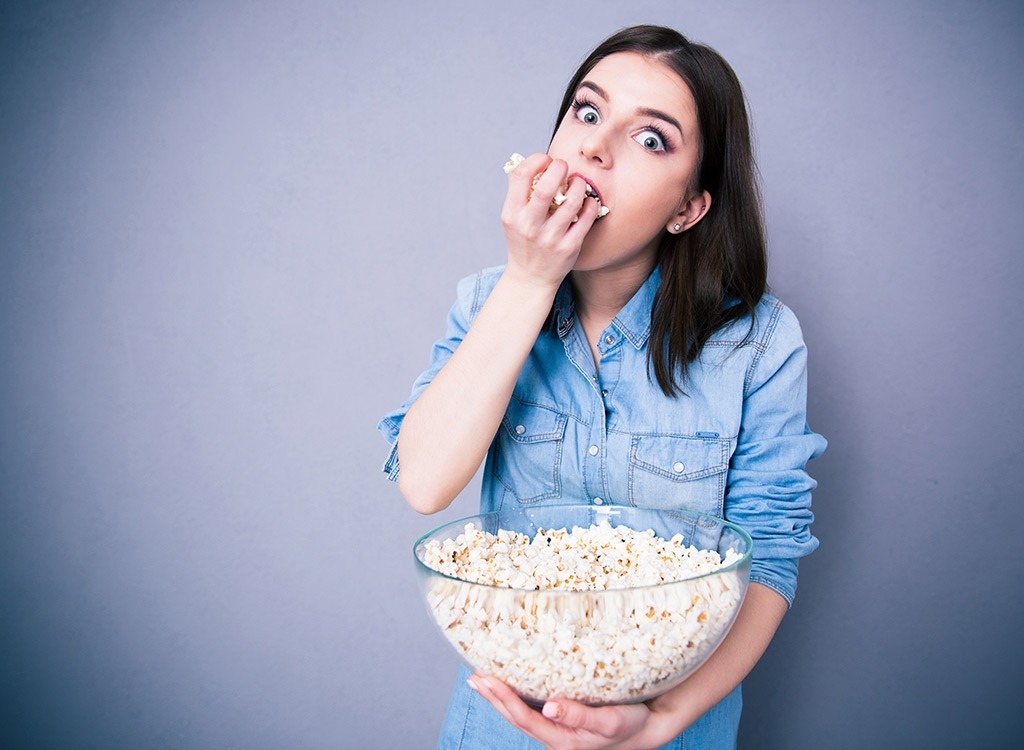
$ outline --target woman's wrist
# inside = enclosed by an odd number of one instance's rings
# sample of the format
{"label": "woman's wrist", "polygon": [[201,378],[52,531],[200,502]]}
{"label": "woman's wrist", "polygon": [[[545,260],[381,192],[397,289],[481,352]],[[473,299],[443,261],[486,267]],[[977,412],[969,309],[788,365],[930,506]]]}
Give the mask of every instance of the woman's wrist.
{"label": "woman's wrist", "polygon": [[531,309],[535,306],[543,308],[545,315],[550,308],[557,292],[562,283],[562,279],[546,279],[531,275],[513,264],[508,264],[496,287],[501,287],[520,304],[529,306]]}
{"label": "woman's wrist", "polygon": [[651,714],[645,726],[644,737],[645,746],[660,747],[679,735],[701,716],[692,712],[693,705],[687,695],[686,682],[645,703]]}
{"label": "woman's wrist", "polygon": [[664,744],[684,731],[700,718],[703,713],[696,708],[703,703],[693,693],[693,685],[685,682],[646,703],[651,713],[651,720],[649,724],[653,736],[658,739],[660,744]]}

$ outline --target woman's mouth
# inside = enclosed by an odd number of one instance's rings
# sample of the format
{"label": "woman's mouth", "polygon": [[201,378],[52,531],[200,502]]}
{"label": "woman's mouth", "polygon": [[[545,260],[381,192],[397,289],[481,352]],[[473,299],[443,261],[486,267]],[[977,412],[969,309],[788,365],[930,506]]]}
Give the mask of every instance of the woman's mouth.
{"label": "woman's mouth", "polygon": [[568,179],[570,182],[573,177],[577,177],[585,182],[585,193],[598,199],[599,203],[603,203],[600,191],[593,184],[593,183],[580,173],[576,172],[569,175]]}

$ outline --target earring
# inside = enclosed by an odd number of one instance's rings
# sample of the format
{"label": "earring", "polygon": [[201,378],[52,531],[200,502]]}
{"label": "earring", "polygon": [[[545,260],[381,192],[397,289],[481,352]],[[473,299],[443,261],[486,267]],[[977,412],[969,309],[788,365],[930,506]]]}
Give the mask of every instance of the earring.
{"label": "earring", "polygon": [[682,230],[682,225],[678,223],[675,223],[673,227],[674,231],[678,232]]}

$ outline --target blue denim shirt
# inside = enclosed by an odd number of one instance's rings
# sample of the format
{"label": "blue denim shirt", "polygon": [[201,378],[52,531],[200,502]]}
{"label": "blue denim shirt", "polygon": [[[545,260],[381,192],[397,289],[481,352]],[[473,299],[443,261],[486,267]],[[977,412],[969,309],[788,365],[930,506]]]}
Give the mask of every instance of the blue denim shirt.
{"label": "blue denim shirt", "polygon": [[[682,396],[668,398],[648,374],[647,351],[651,326],[651,308],[661,277],[656,269],[601,335],[599,369],[574,313],[571,284],[564,283],[556,296],[549,325],[541,332],[522,370],[486,460],[482,483],[481,512],[493,511],[512,504],[569,503],[619,504],[661,508],[688,508],[727,518],[746,529],[754,539],[751,581],[768,586],[792,603],[796,588],[798,559],[819,545],[810,532],[812,480],[803,469],[827,444],[806,425],[806,352],[798,322],[792,312],[774,297],[764,296],[754,313],[715,334],[689,369]],[[445,336],[435,344],[429,368],[416,380],[410,397],[398,409],[384,416],[377,427],[393,446],[383,468],[393,480],[398,478],[397,439],[404,414],[457,348],[502,273],[500,266],[461,280]],[[454,690],[437,748],[537,748],[465,685],[465,669]],[[742,701],[740,686],[666,747],[735,748]]]}
{"label": "blue denim shirt", "polygon": [[[771,295],[761,298],[752,320],[747,316],[715,334],[689,368],[681,396],[667,397],[648,373],[647,350],[651,326],[651,307],[661,278],[657,268],[601,335],[599,369],[574,314],[571,284],[564,283],[556,296],[550,323],[541,333],[524,366],[486,460],[482,483],[481,512],[495,511],[511,503],[606,503],[661,508],[686,508],[726,518],[747,530],[754,540],[750,581],[768,586],[792,603],[797,583],[797,561],[819,545],[811,531],[811,492],[817,484],[805,472],[805,464],[824,450],[826,442],[806,425],[806,351],[798,321],[791,311]],[[397,438],[404,414],[457,348],[504,269],[497,266],[460,281],[457,300],[449,314],[446,336],[435,344],[429,368],[416,380],[411,396],[398,409],[384,416],[378,428],[393,447],[383,469],[394,479],[398,477]]]}

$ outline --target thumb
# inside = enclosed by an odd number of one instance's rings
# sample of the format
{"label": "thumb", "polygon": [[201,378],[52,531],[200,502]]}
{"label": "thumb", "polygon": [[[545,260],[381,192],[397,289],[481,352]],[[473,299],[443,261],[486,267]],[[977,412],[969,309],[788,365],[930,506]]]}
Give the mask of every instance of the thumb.
{"label": "thumb", "polygon": [[549,700],[542,706],[542,713],[545,717],[554,721],[564,722],[564,707],[562,703],[557,701]]}
{"label": "thumb", "polygon": [[542,714],[549,719],[568,728],[588,731],[604,736],[613,736],[620,729],[622,722],[619,709],[606,707],[600,708],[590,707],[574,701],[563,699],[546,701],[542,709]]}

